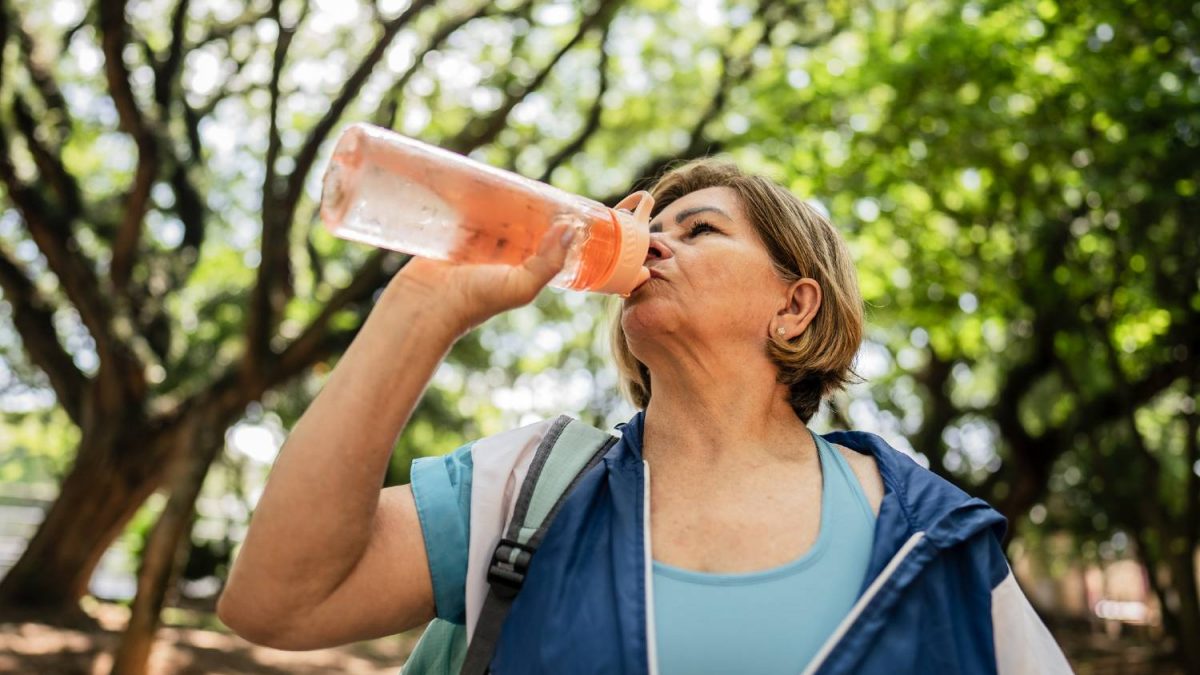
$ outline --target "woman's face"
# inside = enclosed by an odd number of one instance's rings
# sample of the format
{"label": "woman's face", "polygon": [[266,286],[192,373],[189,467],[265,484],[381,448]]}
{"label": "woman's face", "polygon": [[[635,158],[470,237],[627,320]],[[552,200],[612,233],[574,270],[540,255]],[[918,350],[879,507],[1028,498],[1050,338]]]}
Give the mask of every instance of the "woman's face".
{"label": "woman's face", "polygon": [[695,191],[675,200],[651,221],[650,247],[645,261],[653,276],[623,301],[621,321],[633,354],[645,363],[654,345],[668,345],[711,359],[723,352],[735,353],[747,346],[759,349],[768,336],[772,319],[785,304],[787,285],[777,275],[765,247],[744,214],[737,193],[729,187],[715,187]]}

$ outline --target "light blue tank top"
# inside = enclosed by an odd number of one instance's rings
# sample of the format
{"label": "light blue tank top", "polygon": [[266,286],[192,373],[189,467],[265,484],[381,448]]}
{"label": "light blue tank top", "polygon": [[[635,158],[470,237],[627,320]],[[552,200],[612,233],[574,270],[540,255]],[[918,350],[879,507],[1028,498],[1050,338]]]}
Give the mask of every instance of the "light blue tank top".
{"label": "light blue tank top", "polygon": [[751,573],[713,574],[691,571],[654,561],[653,586],[657,654],[660,675],[697,675],[739,673],[794,675],[801,672],[853,606],[865,578],[873,540],[875,516],[856,477],[841,453],[814,433],[822,472],[821,520],[817,540],[803,556],[781,566]]}

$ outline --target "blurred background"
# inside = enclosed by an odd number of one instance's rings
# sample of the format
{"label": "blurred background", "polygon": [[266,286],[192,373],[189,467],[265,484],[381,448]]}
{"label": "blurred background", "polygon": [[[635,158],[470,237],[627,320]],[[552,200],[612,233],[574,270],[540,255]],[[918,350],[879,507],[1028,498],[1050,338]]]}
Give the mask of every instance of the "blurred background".
{"label": "blurred background", "polygon": [[[316,218],[320,179],[334,137],[350,121],[370,121],[611,204],[674,160],[719,153],[777,180],[831,215],[856,254],[871,326],[857,366],[865,380],[831,402],[813,425],[820,431],[849,427],[876,432],[929,468],[998,507],[1010,520],[1008,551],[1022,584],[1080,673],[1200,673],[1200,415],[1200,197],[1200,3],[1167,1],[635,0],[622,1],[331,0],[8,0],[0,9],[0,670],[36,673],[395,673],[419,632],[333,650],[293,654],[255,647],[227,633],[212,609],[277,449],[405,257],[333,239]],[[411,458],[446,452],[469,440],[565,411],[604,427],[634,412],[617,396],[607,351],[603,297],[547,290],[534,305],[497,317],[460,341],[447,358],[396,448],[387,483],[406,483]]]}

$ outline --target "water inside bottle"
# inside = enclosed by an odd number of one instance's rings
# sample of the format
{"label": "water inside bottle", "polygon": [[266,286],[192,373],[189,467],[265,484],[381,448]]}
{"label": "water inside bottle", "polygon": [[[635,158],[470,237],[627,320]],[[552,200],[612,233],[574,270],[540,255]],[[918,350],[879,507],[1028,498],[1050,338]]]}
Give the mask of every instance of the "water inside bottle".
{"label": "water inside bottle", "polygon": [[394,249],[401,247],[408,253],[428,258],[445,259],[455,249],[457,236],[456,226],[460,218],[457,210],[438,196],[436,192],[404,176],[396,175],[370,163],[363,163],[357,178],[358,184],[344,217],[345,226],[334,229],[339,236],[376,246]]}

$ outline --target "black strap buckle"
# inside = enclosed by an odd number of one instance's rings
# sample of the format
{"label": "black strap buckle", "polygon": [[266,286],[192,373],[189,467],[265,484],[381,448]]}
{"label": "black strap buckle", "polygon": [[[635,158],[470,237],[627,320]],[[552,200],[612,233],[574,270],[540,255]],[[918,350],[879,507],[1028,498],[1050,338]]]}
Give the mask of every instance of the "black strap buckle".
{"label": "black strap buckle", "polygon": [[522,586],[532,556],[537,549],[506,538],[501,538],[495,550],[488,571],[487,579],[492,588],[505,597],[515,596]]}

